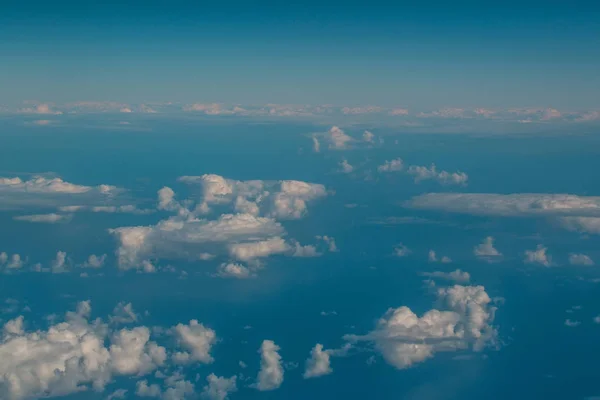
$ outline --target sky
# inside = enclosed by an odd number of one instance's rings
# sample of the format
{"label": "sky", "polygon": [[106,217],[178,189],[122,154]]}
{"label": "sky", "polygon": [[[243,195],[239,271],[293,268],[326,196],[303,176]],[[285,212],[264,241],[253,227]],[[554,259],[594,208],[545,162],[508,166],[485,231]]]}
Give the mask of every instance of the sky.
{"label": "sky", "polygon": [[598,42],[600,35],[599,8],[588,2],[505,2],[495,5],[461,1],[416,5],[411,2],[369,2],[324,3],[320,2],[282,3],[147,2],[142,5],[124,2],[9,2],[3,7],[0,49],[5,56],[0,71],[0,103],[13,105],[26,100],[49,102],[99,101],[140,102],[197,102],[306,104],[369,105],[409,107],[421,110],[445,107],[555,107],[573,111],[600,107],[596,94],[600,88]]}
{"label": "sky", "polygon": [[113,2],[6,3],[0,17],[0,117],[0,400],[62,399],[69,400],[403,399],[416,400],[515,399],[599,399],[600,311],[600,105],[598,101],[598,9],[575,4],[510,2],[488,7],[466,2],[419,5],[363,3],[214,4],[149,1],[142,6]]}

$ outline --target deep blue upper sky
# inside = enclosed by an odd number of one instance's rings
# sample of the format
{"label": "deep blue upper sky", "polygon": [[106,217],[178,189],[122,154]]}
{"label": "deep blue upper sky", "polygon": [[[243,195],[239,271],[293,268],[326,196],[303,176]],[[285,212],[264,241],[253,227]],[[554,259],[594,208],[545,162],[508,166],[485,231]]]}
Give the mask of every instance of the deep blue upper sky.
{"label": "deep blue upper sky", "polygon": [[161,101],[211,101],[235,103],[293,103],[403,106],[429,109],[444,106],[473,107],[555,107],[565,109],[588,109],[598,107],[600,56],[600,5],[559,2],[503,2],[497,6],[476,2],[430,2],[424,5],[376,2],[313,2],[291,3],[150,1],[141,3],[103,2],[30,2],[3,3],[0,19],[0,52],[4,55],[0,68],[0,103],[13,104],[27,100],[50,101],[108,100],[130,102]]}

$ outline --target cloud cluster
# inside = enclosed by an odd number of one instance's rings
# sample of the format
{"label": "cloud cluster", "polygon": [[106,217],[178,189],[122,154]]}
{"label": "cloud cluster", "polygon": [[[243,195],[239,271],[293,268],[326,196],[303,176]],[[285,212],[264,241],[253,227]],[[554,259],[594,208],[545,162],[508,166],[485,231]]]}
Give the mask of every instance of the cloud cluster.
{"label": "cloud cluster", "polygon": [[494,247],[494,238],[491,236],[487,236],[481,244],[475,246],[473,251],[475,256],[483,260],[492,261],[496,260],[503,255]]}
{"label": "cloud cluster", "polygon": [[281,357],[279,354],[280,347],[270,340],[264,340],[259,351],[261,356],[260,369],[256,381],[253,387],[260,391],[270,391],[279,388],[283,382],[284,378],[284,371]]}
{"label": "cloud cluster", "polygon": [[407,368],[416,363],[422,362],[432,357],[437,353],[470,349],[479,351],[488,345],[494,344],[497,334],[496,329],[492,326],[495,310],[490,299],[483,286],[466,286],[456,285],[451,287],[437,289],[438,301],[446,306],[447,310],[443,311],[435,309],[428,311],[420,317],[407,307],[391,308],[379,320],[375,329],[365,335],[346,335],[345,339],[351,342],[371,342],[388,363],[399,369]]}
{"label": "cloud cluster", "polygon": [[451,173],[446,171],[438,171],[435,165],[433,163],[430,167],[420,166],[409,166],[407,173],[415,177],[414,178],[415,182],[420,182],[426,180],[435,180],[443,185],[448,185],[452,184],[457,185],[466,185],[468,180],[468,175],[465,173],[460,171]]}

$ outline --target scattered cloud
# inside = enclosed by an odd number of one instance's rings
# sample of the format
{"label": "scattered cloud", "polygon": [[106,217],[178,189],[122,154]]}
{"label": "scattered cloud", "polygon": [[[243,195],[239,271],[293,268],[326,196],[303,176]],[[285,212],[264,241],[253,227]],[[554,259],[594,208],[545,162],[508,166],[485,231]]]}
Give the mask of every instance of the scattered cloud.
{"label": "scattered cloud", "polygon": [[551,256],[547,252],[547,248],[542,245],[538,245],[535,250],[526,250],[525,255],[524,262],[528,264],[535,264],[542,265],[548,267],[552,265],[552,260]]}
{"label": "scattered cloud", "polygon": [[257,377],[256,383],[252,386],[260,391],[269,391],[279,388],[283,382],[284,378],[284,371],[282,363],[282,359],[278,352],[281,349],[272,340],[264,340],[259,351],[261,355],[261,367]]}
{"label": "scattered cloud", "polygon": [[594,261],[587,255],[583,254],[582,254],[573,253],[569,254],[569,264],[573,265],[582,266],[591,266],[595,265]]}
{"label": "scattered cloud", "polygon": [[561,217],[557,219],[561,226],[568,230],[583,233],[592,234],[596,234],[600,235],[600,217]]}
{"label": "scattered cloud", "polygon": [[466,185],[468,180],[468,174],[459,171],[452,173],[445,171],[438,171],[435,165],[432,163],[430,167],[420,166],[409,166],[407,173],[414,176],[414,179],[416,183],[426,180],[435,180],[443,185]]}
{"label": "scattered cloud", "polygon": [[354,140],[354,139],[346,134],[343,130],[336,126],[333,126],[329,131],[325,133],[324,137],[329,144],[329,149],[342,150],[347,149]]}
{"label": "scattered cloud", "polygon": [[491,236],[489,236],[484,239],[482,243],[474,247],[474,255],[479,258],[488,261],[496,260],[503,255],[494,247],[494,238]]}
{"label": "scattered cloud", "polygon": [[401,243],[395,247],[394,250],[394,255],[398,257],[405,257],[411,254],[412,252],[409,248]]}
{"label": "scattered cloud", "polygon": [[485,346],[496,344],[497,330],[491,325],[494,319],[495,308],[491,305],[492,301],[482,286],[466,286],[456,285],[451,287],[437,289],[438,301],[446,306],[447,310],[443,311],[432,309],[419,318],[410,308],[403,306],[395,309],[391,308],[379,320],[375,329],[365,335],[345,335],[345,339],[351,343],[362,342],[372,342],[388,363],[399,369],[404,369],[433,357],[436,353],[471,349],[480,352]]}
{"label": "scattered cloud", "polygon": [[470,279],[470,274],[459,269],[448,273],[446,272],[439,271],[429,272],[425,272],[421,275],[436,279],[437,278],[463,284],[465,283],[469,283]]}
{"label": "scattered cloud", "polygon": [[232,263],[223,263],[218,267],[217,272],[214,276],[222,278],[226,278],[245,279],[249,278],[253,276],[250,270],[246,267],[240,264]]}
{"label": "scattered cloud", "polygon": [[192,362],[197,362],[207,364],[211,364],[214,360],[210,353],[212,346],[216,343],[217,339],[215,331],[209,328],[207,328],[196,320],[191,320],[189,325],[179,324],[172,329],[172,333],[176,338],[180,347],[187,351],[174,353],[173,358],[176,363],[180,364],[184,364]]}
{"label": "scattered cloud", "polygon": [[348,174],[354,171],[354,167],[350,164],[349,164],[347,160],[344,159],[338,164],[340,168],[340,172]]}
{"label": "scattered cloud", "polygon": [[428,261],[434,263],[438,262],[443,263],[450,263],[453,261],[447,256],[443,256],[439,258],[434,250],[429,250],[428,255]]}
{"label": "scattered cloud", "polygon": [[323,344],[316,344],[314,348],[311,351],[310,358],[306,360],[305,371],[303,375],[305,379],[309,378],[313,378],[322,376],[327,375],[333,372],[330,365],[330,355],[328,352],[323,350]]}
{"label": "scattered cloud", "polygon": [[414,197],[404,205],[411,208],[434,210],[467,214],[487,216],[588,216],[600,215],[600,197],[590,197],[562,194],[529,194],[525,193],[515,194],[465,193],[430,193]]}
{"label": "scattered cloud", "polygon": [[404,164],[402,159],[401,158],[397,158],[390,161],[386,161],[381,165],[376,168],[380,172],[395,172],[402,171],[404,168]]}
{"label": "scattered cloud", "polygon": [[46,223],[50,224],[63,222],[67,222],[72,218],[72,214],[61,214],[51,213],[49,214],[41,214],[29,215],[17,216],[13,217],[14,220],[21,221],[36,223]]}
{"label": "scattered cloud", "polygon": [[237,391],[237,377],[233,376],[229,378],[222,377],[218,377],[212,372],[206,379],[208,383],[203,389],[201,396],[206,399],[211,400],[225,400],[229,398],[229,394],[233,393]]}

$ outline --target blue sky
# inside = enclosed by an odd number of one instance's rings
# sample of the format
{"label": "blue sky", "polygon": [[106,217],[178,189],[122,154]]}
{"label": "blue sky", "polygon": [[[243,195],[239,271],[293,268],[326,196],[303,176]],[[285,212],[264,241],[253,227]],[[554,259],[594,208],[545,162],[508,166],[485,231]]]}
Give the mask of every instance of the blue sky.
{"label": "blue sky", "polygon": [[309,3],[268,5],[257,3],[145,2],[143,6],[137,4],[56,2],[23,5],[15,2],[3,7],[0,49],[6,56],[1,67],[2,103],[12,104],[27,100],[66,102],[87,100],[133,102],[219,102],[253,104],[276,103],[403,106],[421,109],[445,107],[547,107],[583,109],[597,108],[599,54],[596,50],[600,33],[598,6],[559,2],[507,2],[491,6],[473,2],[443,3],[423,5],[371,3]]}
{"label": "blue sky", "polygon": [[593,400],[600,398],[600,373],[594,364],[600,353],[600,197],[599,8],[561,2],[507,2],[493,6],[465,2],[410,4],[304,2],[300,4],[153,2],[138,5],[104,2],[4,3],[0,15],[0,391],[0,400],[63,399],[67,400],[406,399],[410,400],[501,399]]}

